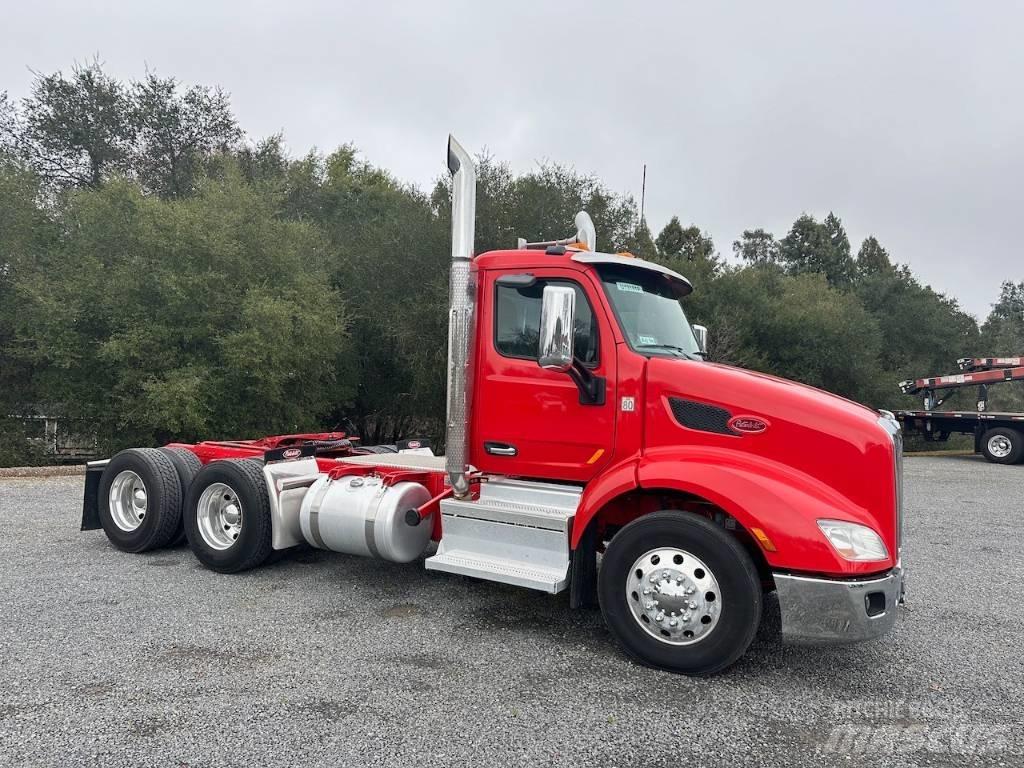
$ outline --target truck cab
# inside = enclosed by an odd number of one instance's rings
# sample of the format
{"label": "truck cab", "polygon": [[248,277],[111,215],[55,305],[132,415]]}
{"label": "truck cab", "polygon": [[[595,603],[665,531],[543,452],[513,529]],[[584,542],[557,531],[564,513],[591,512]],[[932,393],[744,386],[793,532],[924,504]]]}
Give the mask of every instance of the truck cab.
{"label": "truck cab", "polygon": [[[901,436],[895,418],[811,387],[707,361],[703,329],[691,326],[684,309],[692,285],[679,273],[625,253],[601,253],[590,217],[577,214],[575,234],[563,239],[474,254],[475,167],[469,154],[451,139],[448,158],[453,181],[446,456],[432,456],[416,440],[395,451],[361,447],[347,435],[308,435],[134,449],[89,467],[82,528],[103,527],[114,544],[132,552],[166,543],[175,524],[204,565],[230,573],[254,567],[276,550],[301,544],[403,562],[423,557],[426,570],[497,581],[550,593],[566,592],[571,608],[599,606],[613,635],[627,654],[645,664],[687,674],[711,674],[735,663],[754,639],[766,593],[777,592],[785,640],[838,644],[875,638],[892,629],[903,596]],[[173,462],[179,479],[176,488],[165,471]]]}

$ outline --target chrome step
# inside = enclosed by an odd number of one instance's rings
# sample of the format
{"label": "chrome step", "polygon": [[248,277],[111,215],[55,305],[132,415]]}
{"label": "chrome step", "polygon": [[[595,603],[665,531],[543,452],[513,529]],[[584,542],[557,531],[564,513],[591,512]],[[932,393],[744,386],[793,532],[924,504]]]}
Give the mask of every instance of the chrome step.
{"label": "chrome step", "polygon": [[480,501],[485,503],[496,502],[505,502],[558,508],[575,511],[578,506],[582,491],[581,487],[542,482],[519,480],[501,477],[481,483],[480,490]]}
{"label": "chrome step", "polygon": [[575,510],[502,501],[490,500],[486,502],[482,499],[477,501],[446,499],[441,502],[442,516],[464,517],[558,531],[567,531]]}
{"label": "chrome step", "polygon": [[427,560],[427,569],[453,573],[553,593],[558,593],[567,587],[567,576],[564,569],[553,569],[524,565],[521,561],[503,560],[482,557],[458,550],[453,550],[445,553],[436,555]]}
{"label": "chrome step", "polygon": [[479,500],[444,499],[440,504],[442,532],[437,554],[425,561],[426,569],[460,574],[554,593],[562,591],[568,585],[569,535],[582,490],[576,487],[501,478],[482,484]]}

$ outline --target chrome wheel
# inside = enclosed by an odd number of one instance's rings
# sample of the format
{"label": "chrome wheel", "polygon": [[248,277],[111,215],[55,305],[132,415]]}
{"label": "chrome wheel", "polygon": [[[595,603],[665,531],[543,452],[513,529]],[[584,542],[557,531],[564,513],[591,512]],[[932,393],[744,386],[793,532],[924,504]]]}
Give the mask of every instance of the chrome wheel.
{"label": "chrome wheel", "polygon": [[998,434],[991,437],[988,441],[987,446],[989,454],[995,458],[1003,459],[1009,456],[1013,448],[1011,440],[1004,435]]}
{"label": "chrome wheel", "polygon": [[627,579],[626,599],[635,620],[648,634],[661,642],[673,645],[690,645],[705,639],[716,627],[721,613],[721,595],[717,580],[706,564],[692,554],[680,549],[666,547],[648,551],[635,561]]}
{"label": "chrome wheel", "polygon": [[131,532],[137,529],[142,523],[147,511],[148,501],[148,496],[146,488],[140,476],[132,471],[126,470],[119,473],[111,483],[109,494],[109,504],[112,521],[120,530],[127,532]]}
{"label": "chrome wheel", "polygon": [[216,550],[225,550],[232,546],[241,533],[243,516],[241,504],[235,491],[228,485],[221,483],[213,483],[205,488],[198,501],[196,514],[199,533],[207,545]]}

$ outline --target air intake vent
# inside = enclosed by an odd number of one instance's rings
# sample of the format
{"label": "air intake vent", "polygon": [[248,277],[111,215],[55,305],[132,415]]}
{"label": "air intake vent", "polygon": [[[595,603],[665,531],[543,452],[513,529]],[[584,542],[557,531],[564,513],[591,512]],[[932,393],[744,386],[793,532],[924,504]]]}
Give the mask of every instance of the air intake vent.
{"label": "air intake vent", "polygon": [[729,411],[715,406],[687,400],[680,398],[669,398],[669,403],[674,417],[678,423],[685,427],[696,430],[731,435],[736,434],[727,426],[731,416]]}

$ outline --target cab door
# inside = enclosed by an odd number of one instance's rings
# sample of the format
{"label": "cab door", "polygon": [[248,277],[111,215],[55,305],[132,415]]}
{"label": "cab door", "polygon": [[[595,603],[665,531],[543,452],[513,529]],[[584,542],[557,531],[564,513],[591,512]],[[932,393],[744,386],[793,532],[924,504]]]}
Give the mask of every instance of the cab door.
{"label": "cab door", "polygon": [[[546,268],[525,270],[491,270],[483,273],[481,295],[471,437],[471,463],[482,471],[519,476],[586,482],[610,460],[615,438],[616,360],[609,320],[596,285],[586,273],[572,269]],[[604,396],[597,402],[591,402],[567,373],[544,370],[537,363],[540,320],[543,288],[550,284],[569,286],[575,290],[574,356],[586,374],[604,379]]]}

